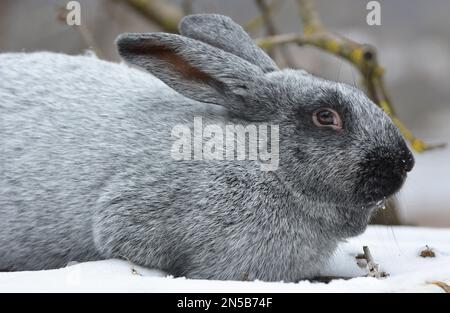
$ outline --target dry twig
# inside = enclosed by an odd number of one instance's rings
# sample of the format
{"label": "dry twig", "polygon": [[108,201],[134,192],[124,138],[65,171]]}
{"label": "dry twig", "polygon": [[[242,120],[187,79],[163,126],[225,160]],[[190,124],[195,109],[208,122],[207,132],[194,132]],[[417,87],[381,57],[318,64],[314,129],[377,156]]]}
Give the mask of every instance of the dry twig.
{"label": "dry twig", "polygon": [[134,265],[129,258],[123,255],[120,255],[119,257],[125,260],[129,263],[130,269],[132,275],[143,276],[142,274],[138,272]]}
{"label": "dry twig", "polygon": [[[77,25],[71,26],[76,28],[80,35],[87,48],[92,50],[98,58],[103,58],[103,54],[101,50],[97,44],[92,33],[88,27],[83,23],[79,24],[81,25]],[[62,22],[66,23],[67,13],[67,9],[63,6],[58,6],[57,8],[56,6],[57,14],[57,19]]]}
{"label": "dry twig", "polygon": [[443,282],[439,281],[434,281],[430,283],[439,287],[445,291],[446,293],[450,293],[450,286],[447,284]]}
{"label": "dry twig", "polygon": [[[244,28],[247,32],[251,33],[258,30],[259,29],[264,26],[264,15],[260,15],[255,18],[251,20],[245,25],[244,24]],[[273,0],[267,5],[268,7],[267,12],[268,10],[269,16],[272,16],[276,14],[279,10],[284,0]]]}
{"label": "dry twig", "polygon": [[193,4],[194,0],[183,0],[182,2],[182,6],[184,14],[185,15],[189,15],[193,13]]}
{"label": "dry twig", "polygon": [[178,33],[178,25],[180,21],[183,16],[183,11],[178,7],[170,4],[163,0],[122,0],[127,4],[133,8],[142,15],[159,26],[165,31],[174,33]]}
{"label": "dry twig", "polygon": [[[379,264],[375,263],[375,262],[368,247],[369,246],[363,246],[363,249],[364,253],[362,254],[358,254],[356,257],[358,266],[362,267],[367,268],[369,272],[368,271],[367,277],[384,278],[389,276],[389,274],[380,270],[379,268]],[[362,260],[366,261],[363,264]]]}
{"label": "dry twig", "polygon": [[[278,34],[278,31],[272,18],[271,7],[267,4],[265,0],[255,0],[257,6],[261,13],[261,17],[265,26],[267,35],[270,36],[274,36]],[[295,67],[295,63],[293,59],[288,50],[286,45],[279,45],[275,47],[271,47],[267,49],[267,53],[275,60],[275,48],[279,48],[278,49],[281,55],[285,64],[290,67]]]}

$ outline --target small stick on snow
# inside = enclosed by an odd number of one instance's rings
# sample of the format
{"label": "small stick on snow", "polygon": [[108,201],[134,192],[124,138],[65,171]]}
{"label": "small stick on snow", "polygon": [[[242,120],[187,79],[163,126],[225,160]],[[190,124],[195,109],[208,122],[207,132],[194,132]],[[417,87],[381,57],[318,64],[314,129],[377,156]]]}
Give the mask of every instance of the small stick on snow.
{"label": "small stick on snow", "polygon": [[118,256],[124,259],[129,263],[131,272],[133,275],[142,276],[144,276],[136,270],[133,263],[131,261],[128,257],[122,255]]}
{"label": "small stick on snow", "polygon": [[369,272],[366,277],[384,278],[389,276],[389,274],[380,270],[379,268],[379,264],[375,263],[375,262],[371,253],[368,247],[369,246],[363,246],[364,255],[359,255],[358,254],[357,259],[365,259],[367,262],[367,268]]}
{"label": "small stick on snow", "polygon": [[443,289],[446,293],[450,293],[450,286],[447,284],[441,281],[434,281],[430,283],[434,285],[435,285]]}

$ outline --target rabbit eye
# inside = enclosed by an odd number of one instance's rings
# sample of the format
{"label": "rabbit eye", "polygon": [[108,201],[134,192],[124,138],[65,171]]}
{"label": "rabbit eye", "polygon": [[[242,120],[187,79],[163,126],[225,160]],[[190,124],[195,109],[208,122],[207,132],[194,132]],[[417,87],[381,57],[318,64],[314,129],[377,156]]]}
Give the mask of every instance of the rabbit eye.
{"label": "rabbit eye", "polygon": [[342,129],[342,122],[340,117],[338,113],[335,111],[329,108],[322,108],[314,112],[312,118],[315,125],[319,127],[330,127],[334,129],[338,130]]}

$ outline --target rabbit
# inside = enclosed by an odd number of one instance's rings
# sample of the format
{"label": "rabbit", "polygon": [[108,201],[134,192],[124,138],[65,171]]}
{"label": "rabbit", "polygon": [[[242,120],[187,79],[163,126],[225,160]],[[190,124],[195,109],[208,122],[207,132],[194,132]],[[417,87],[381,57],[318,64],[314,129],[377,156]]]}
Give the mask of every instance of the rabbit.
{"label": "rabbit", "polygon": [[[311,75],[303,70],[279,69],[273,60],[256,45],[242,27],[228,17],[213,13],[185,16],[179,26],[180,34],[156,33],[121,34],[116,41],[119,54],[126,63],[110,63],[88,55],[71,56],[47,52],[23,53],[5,53],[0,55],[0,157],[1,171],[0,194],[0,269],[6,271],[39,270],[63,267],[71,261],[85,262],[113,258],[125,258],[138,265],[160,269],[172,275],[196,279],[281,281],[293,282],[318,276],[342,240],[362,233],[381,202],[399,190],[414,165],[414,158],[401,134],[388,116],[359,89]],[[171,155],[174,138],[172,131],[176,125],[191,125],[195,117],[201,117],[204,125],[270,125],[278,128],[278,168],[263,171],[258,160],[216,160],[174,159]]]}

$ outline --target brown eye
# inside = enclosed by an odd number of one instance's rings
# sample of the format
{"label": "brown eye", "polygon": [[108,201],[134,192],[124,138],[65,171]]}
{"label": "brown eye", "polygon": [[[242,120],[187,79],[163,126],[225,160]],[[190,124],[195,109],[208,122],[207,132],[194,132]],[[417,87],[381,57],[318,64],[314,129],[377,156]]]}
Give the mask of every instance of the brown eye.
{"label": "brown eye", "polygon": [[330,127],[334,129],[338,130],[342,129],[342,122],[340,117],[338,113],[335,111],[329,108],[323,108],[314,112],[312,118],[315,125],[319,127]]}

